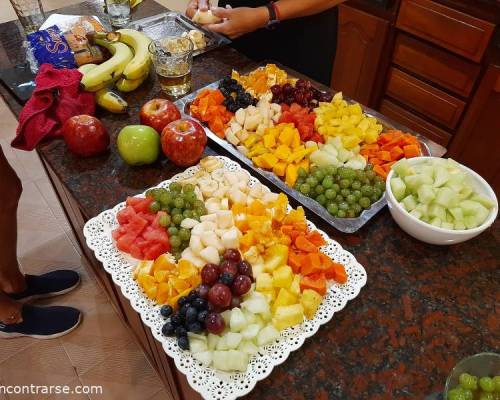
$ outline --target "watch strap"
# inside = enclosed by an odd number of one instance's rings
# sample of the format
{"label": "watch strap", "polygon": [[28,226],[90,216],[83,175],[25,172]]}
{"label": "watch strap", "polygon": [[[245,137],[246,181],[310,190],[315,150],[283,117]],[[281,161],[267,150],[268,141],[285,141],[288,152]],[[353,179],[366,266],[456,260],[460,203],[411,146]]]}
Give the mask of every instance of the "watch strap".
{"label": "watch strap", "polygon": [[265,5],[268,10],[270,16],[269,21],[267,25],[268,28],[273,26],[280,22],[279,17],[279,12],[275,3],[276,2],[271,1]]}

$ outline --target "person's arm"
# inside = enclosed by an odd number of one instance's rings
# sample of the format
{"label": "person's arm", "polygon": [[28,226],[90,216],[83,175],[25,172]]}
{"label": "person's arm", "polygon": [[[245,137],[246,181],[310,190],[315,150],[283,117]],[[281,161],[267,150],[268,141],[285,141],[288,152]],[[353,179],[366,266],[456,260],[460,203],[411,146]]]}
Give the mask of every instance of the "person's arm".
{"label": "person's arm", "polygon": [[[207,25],[207,28],[213,31],[221,33],[233,39],[245,34],[266,26],[269,21],[269,10],[265,7],[250,8],[248,7],[239,7],[232,9],[217,8],[212,10],[215,15],[225,20],[220,23]],[[305,0],[301,1],[293,0],[281,0],[275,3],[279,11],[279,16],[280,20],[284,20],[308,16],[316,14],[338,5],[347,0]]]}

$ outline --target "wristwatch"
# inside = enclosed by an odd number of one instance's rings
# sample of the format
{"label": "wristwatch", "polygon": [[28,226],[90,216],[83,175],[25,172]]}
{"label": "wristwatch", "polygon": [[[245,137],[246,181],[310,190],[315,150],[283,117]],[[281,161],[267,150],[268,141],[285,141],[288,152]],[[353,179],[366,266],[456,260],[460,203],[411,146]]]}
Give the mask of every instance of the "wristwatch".
{"label": "wristwatch", "polygon": [[275,2],[271,1],[265,5],[268,10],[269,14],[269,20],[266,26],[266,28],[271,29],[280,23],[280,19],[279,10]]}

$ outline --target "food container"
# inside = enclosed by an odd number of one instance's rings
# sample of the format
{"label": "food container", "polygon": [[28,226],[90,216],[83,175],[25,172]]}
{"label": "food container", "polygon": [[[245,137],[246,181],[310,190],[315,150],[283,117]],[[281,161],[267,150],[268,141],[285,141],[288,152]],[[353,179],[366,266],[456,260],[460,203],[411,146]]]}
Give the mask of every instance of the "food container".
{"label": "food container", "polygon": [[[491,226],[495,220],[498,212],[498,202],[495,193],[489,184],[478,174],[472,170],[462,165],[459,166],[469,174],[472,179],[472,183],[476,191],[480,194],[487,196],[495,202],[495,206],[491,209],[488,218],[484,221],[482,225],[472,229],[462,230],[454,230],[437,227],[422,221],[407,212],[399,203],[392,192],[390,182],[395,172],[391,170],[387,177],[385,197],[386,197],[390,212],[393,218],[400,227],[402,229],[411,236],[419,240],[430,244],[443,245],[448,245],[463,242],[477,236]],[[437,157],[416,157],[408,160],[409,165],[415,165]]]}

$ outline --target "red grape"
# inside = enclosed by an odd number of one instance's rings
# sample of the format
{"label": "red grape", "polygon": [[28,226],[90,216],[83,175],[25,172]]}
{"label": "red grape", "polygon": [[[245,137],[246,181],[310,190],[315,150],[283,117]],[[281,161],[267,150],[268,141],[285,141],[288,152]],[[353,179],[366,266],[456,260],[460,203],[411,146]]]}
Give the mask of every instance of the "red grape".
{"label": "red grape", "polygon": [[233,296],[231,301],[230,306],[231,310],[233,308],[239,307],[241,303],[241,298],[238,296]]}
{"label": "red grape", "polygon": [[234,276],[238,273],[238,269],[235,262],[227,260],[225,260],[220,264],[219,268],[220,274],[227,273],[229,273],[233,275]]}
{"label": "red grape", "polygon": [[289,83],[287,83],[282,86],[282,91],[285,96],[293,95],[295,88]]}
{"label": "red grape", "polygon": [[224,252],[223,256],[224,260],[228,260],[237,263],[240,261],[241,261],[241,256],[240,252],[236,249],[228,249]]}
{"label": "red grape", "polygon": [[244,275],[238,275],[234,280],[232,286],[232,292],[236,295],[242,295],[248,292],[250,289],[252,282],[250,278],[248,276]]}
{"label": "red grape", "polygon": [[221,315],[217,313],[213,312],[209,313],[205,320],[205,326],[208,332],[214,334],[218,334],[222,333],[225,327],[225,322]]}
{"label": "red grape", "polygon": [[208,297],[209,302],[218,307],[226,307],[230,305],[232,295],[229,287],[221,283],[217,283],[209,290]]}
{"label": "red grape", "polygon": [[216,282],[219,277],[219,269],[217,265],[213,264],[207,264],[202,268],[201,273],[202,282],[207,285],[211,286],[212,285]]}
{"label": "red grape", "polygon": [[250,277],[251,279],[253,276],[253,272],[251,264],[246,261],[242,261],[237,264],[238,272],[241,275],[245,275]]}
{"label": "red grape", "polygon": [[195,290],[199,297],[203,299],[207,299],[209,290],[210,290],[210,286],[206,284],[200,284]]}
{"label": "red grape", "polygon": [[282,89],[280,85],[273,85],[270,89],[274,97],[275,96],[280,96],[282,92]]}

